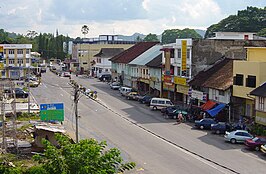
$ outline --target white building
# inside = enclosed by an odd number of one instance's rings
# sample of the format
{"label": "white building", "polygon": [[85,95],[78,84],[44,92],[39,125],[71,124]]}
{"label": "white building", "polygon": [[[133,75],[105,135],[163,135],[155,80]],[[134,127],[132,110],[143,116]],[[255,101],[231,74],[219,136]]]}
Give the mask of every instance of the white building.
{"label": "white building", "polygon": [[96,59],[95,64],[92,68],[95,76],[99,77],[102,74],[111,74],[111,61],[109,59],[118,54],[124,51],[124,49],[122,48],[101,48],[100,52],[98,54],[94,55],[95,61]]}
{"label": "white building", "polygon": [[219,40],[217,39],[226,40],[254,40],[256,37],[256,33],[246,32],[213,32],[215,33],[215,37],[209,38],[207,39],[215,39]]}
{"label": "white building", "polygon": [[0,67],[2,67],[0,71],[1,71],[0,76],[1,74],[0,78],[5,78],[18,79],[26,74],[27,69],[31,66],[31,54],[32,44],[0,44],[0,48],[2,46],[4,49],[4,57]]}

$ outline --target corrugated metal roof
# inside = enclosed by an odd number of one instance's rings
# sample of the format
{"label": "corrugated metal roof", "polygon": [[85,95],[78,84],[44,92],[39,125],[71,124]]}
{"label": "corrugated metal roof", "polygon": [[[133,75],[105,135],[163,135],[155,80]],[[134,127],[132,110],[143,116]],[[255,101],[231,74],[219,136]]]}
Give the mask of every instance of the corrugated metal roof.
{"label": "corrugated metal roof", "polygon": [[161,54],[160,48],[161,50],[162,46],[160,45],[156,45],[150,48],[140,55],[133,60],[134,61],[129,62],[129,65],[144,65],[149,62],[155,58],[160,54]]}

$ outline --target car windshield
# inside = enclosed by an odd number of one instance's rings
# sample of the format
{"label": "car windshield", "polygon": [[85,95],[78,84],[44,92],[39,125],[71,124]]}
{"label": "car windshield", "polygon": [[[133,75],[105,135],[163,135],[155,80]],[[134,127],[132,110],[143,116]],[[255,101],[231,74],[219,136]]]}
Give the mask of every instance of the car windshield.
{"label": "car windshield", "polygon": [[252,140],[255,142],[259,141],[259,138],[257,137],[253,138]]}

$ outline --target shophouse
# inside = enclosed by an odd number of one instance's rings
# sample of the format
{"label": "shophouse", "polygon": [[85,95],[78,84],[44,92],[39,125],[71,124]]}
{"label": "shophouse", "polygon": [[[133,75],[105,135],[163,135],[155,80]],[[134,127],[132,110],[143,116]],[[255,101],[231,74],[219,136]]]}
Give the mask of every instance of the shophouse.
{"label": "shophouse", "polygon": [[108,60],[114,56],[115,56],[124,51],[124,49],[122,48],[102,48],[98,54],[94,55],[95,59],[96,59],[96,63],[94,64],[92,69],[94,70],[93,72],[94,76],[98,77],[102,74],[111,74],[111,62],[112,61]]}
{"label": "shophouse", "polygon": [[255,122],[262,125],[266,126],[266,82],[263,83],[263,84],[252,91],[250,92],[250,96],[251,95],[255,96]]}
{"label": "shophouse", "polygon": [[0,74],[0,78],[20,79],[21,78],[26,75],[27,70],[30,68],[31,64],[31,54],[32,44],[0,44],[0,49],[2,53],[1,53],[3,57],[0,63],[0,69],[1,73]]}
{"label": "shophouse", "polygon": [[233,64],[233,74],[234,78],[233,93],[234,99],[233,103],[238,106],[240,115],[248,117],[252,117],[255,116],[255,97],[251,95],[249,93],[258,87],[266,81],[266,62],[265,58],[266,52],[266,47],[246,47],[247,53],[246,60],[235,60]]}
{"label": "shophouse", "polygon": [[128,63],[129,67],[129,74],[131,77],[131,81],[132,87],[138,89],[139,92],[143,94],[151,93],[150,84],[150,72],[149,67],[146,66],[146,64],[161,54],[160,48],[161,50],[162,46],[158,44],[159,45],[155,45],[144,52],[137,57],[135,59]]}
{"label": "shophouse", "polygon": [[[233,119],[230,110],[232,109],[231,106],[232,87],[233,83],[233,59],[223,57],[213,65],[209,67],[209,68],[199,72],[189,83],[191,88],[190,92],[191,98],[191,104],[200,106],[203,110],[207,111],[208,114],[209,110],[212,117],[218,115],[219,120],[226,121],[230,121]],[[220,109],[214,109],[215,111],[213,113],[211,109],[216,106]],[[223,113],[219,116],[219,112]]]}
{"label": "shophouse", "polygon": [[[130,62],[149,49],[155,45],[159,43],[157,42],[140,42],[119,54],[111,58],[110,60],[112,63],[112,70],[111,68],[112,73],[112,77],[113,79],[116,78],[119,80],[122,85],[132,87],[131,72],[129,71],[131,71],[128,64]],[[133,80],[134,82],[134,77]]]}
{"label": "shophouse", "polygon": [[153,96],[157,97],[161,97],[162,85],[162,81],[161,79],[162,75],[162,53],[160,54],[152,60],[145,65],[149,68],[150,78],[150,83],[149,81],[150,87],[150,95]]}

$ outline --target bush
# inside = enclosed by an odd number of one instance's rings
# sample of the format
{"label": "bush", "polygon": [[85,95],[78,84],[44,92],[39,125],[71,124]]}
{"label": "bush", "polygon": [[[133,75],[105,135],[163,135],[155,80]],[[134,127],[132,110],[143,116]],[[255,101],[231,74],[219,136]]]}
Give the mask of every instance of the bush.
{"label": "bush", "polygon": [[3,174],[22,174],[23,173],[21,168],[17,167],[12,167],[5,165],[0,165],[0,173]]}
{"label": "bush", "polygon": [[260,124],[255,124],[251,129],[251,133],[257,136],[266,136],[266,133],[265,126],[259,125]]}
{"label": "bush", "polygon": [[26,173],[29,174],[48,174],[48,172],[40,165],[38,166],[34,166],[28,169]]}

